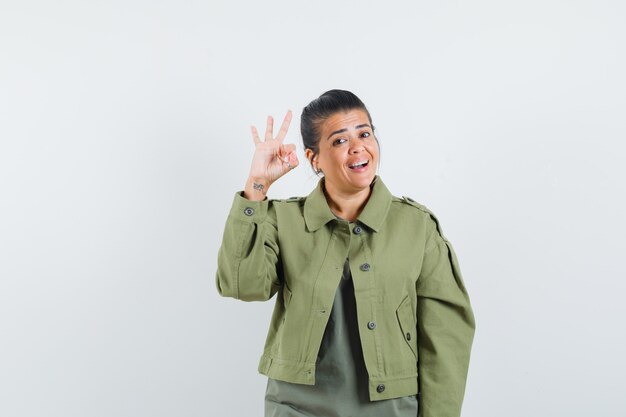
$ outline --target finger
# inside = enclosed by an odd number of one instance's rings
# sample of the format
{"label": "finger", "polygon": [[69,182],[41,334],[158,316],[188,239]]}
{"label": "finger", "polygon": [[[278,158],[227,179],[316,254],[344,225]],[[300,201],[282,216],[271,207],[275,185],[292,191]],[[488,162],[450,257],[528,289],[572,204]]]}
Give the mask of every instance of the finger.
{"label": "finger", "polygon": [[[297,165],[297,161],[296,146],[293,144],[286,144],[288,145],[280,144],[278,151],[278,157],[281,161],[289,167],[292,168]],[[294,164],[295,161],[295,166]]]}
{"label": "finger", "polygon": [[291,170],[297,167],[299,163],[297,156],[295,152],[293,152],[289,154],[281,161],[283,162],[283,166],[286,166],[288,170]]}
{"label": "finger", "polygon": [[279,148],[279,154],[282,158],[283,157],[293,152],[295,152],[296,148],[295,144],[281,144],[281,146]]}
{"label": "finger", "polygon": [[278,146],[277,156],[282,162],[286,161],[290,153],[295,153],[295,145],[293,144],[280,144],[279,148]]}
{"label": "finger", "polygon": [[295,168],[299,163],[296,152],[291,152],[287,157],[288,162],[292,165],[291,166]]}
{"label": "finger", "polygon": [[273,120],[272,116],[268,116],[267,121],[265,136],[265,141],[272,140],[273,140]]}
{"label": "finger", "polygon": [[255,145],[260,143],[261,141],[259,137],[258,132],[255,126],[251,126],[251,131],[252,135]]}
{"label": "finger", "polygon": [[290,123],[292,119],[292,114],[291,110],[288,110],[282,123],[280,129],[276,138],[279,142],[282,142],[286,136]]}

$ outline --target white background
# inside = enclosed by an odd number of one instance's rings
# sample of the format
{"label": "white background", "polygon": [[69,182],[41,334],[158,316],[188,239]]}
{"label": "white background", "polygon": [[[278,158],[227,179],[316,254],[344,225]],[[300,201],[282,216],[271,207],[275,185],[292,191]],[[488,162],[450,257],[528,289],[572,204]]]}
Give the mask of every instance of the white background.
{"label": "white background", "polygon": [[266,378],[256,372],[274,302],[247,303],[219,297],[214,283],[218,248],[233,194],[244,186],[253,149],[248,125],[263,126],[267,113],[280,119],[289,107],[296,115],[286,142],[296,143],[302,165],[269,190],[272,198],[308,194],[317,181],[304,158],[298,123],[301,108],[328,88],[350,89],[370,108],[382,148],[381,176],[394,194],[410,196],[435,211],[457,252],[476,315],[477,327],[463,413],[464,417],[623,416],[626,409],[625,246],[626,3],[617,0],[435,1],[17,1],[1,0],[0,13],[0,415],[62,417],[261,416]]}

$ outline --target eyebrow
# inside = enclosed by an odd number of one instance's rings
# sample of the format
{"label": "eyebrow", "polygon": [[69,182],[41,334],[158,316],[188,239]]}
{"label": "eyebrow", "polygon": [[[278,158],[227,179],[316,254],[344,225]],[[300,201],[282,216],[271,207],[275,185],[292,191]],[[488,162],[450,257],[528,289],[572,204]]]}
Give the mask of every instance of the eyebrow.
{"label": "eyebrow", "polygon": [[[331,138],[333,136],[337,134],[346,132],[348,130],[345,128],[341,129],[340,129],[333,132],[327,137],[327,140]],[[361,124],[356,126],[355,125],[355,129],[359,129],[365,127],[372,127],[368,124]]]}

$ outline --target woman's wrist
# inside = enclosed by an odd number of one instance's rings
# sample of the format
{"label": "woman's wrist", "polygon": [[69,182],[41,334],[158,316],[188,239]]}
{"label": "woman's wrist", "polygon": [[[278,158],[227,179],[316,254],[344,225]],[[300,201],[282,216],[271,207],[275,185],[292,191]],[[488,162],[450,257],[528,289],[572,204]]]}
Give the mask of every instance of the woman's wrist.
{"label": "woman's wrist", "polygon": [[244,190],[244,197],[249,200],[254,201],[261,201],[265,199],[266,195],[271,183],[265,179],[261,178],[249,177],[246,183]]}

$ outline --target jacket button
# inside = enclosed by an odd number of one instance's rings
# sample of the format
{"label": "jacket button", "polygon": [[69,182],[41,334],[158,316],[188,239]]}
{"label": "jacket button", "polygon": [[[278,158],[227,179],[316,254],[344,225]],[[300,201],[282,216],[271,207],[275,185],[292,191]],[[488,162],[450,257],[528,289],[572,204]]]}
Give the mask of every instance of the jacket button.
{"label": "jacket button", "polygon": [[410,341],[411,339],[411,334],[408,332],[407,331],[406,336],[407,341]]}
{"label": "jacket button", "polygon": [[358,235],[359,234],[362,232],[362,228],[359,226],[355,226],[353,230],[354,233]]}
{"label": "jacket button", "polygon": [[376,389],[378,393],[382,393],[385,389],[385,385],[383,384],[379,384]]}
{"label": "jacket button", "polygon": [[253,209],[249,207],[248,207],[244,209],[244,214],[248,216],[252,216],[254,213],[254,209]]}
{"label": "jacket button", "polygon": [[369,271],[371,267],[369,263],[365,263],[361,265],[360,268],[363,271]]}
{"label": "jacket button", "polygon": [[369,321],[371,322],[368,322],[367,327],[371,330],[375,329],[376,325],[377,324],[373,321]]}

